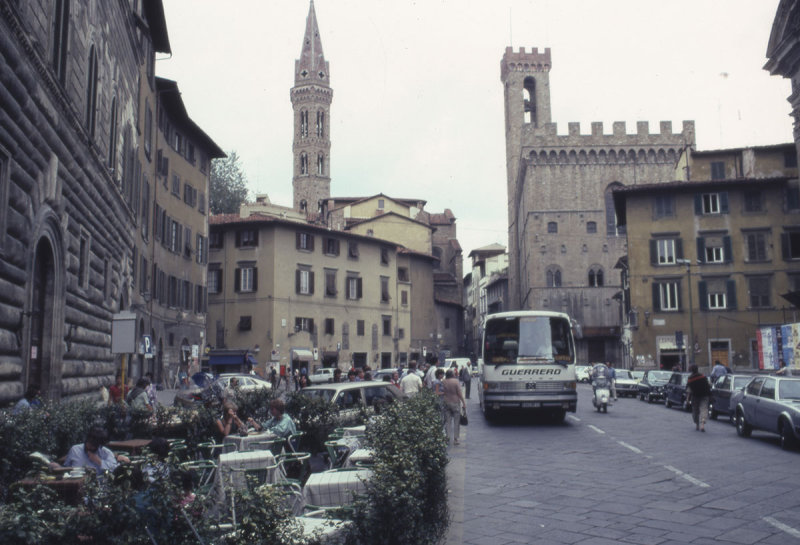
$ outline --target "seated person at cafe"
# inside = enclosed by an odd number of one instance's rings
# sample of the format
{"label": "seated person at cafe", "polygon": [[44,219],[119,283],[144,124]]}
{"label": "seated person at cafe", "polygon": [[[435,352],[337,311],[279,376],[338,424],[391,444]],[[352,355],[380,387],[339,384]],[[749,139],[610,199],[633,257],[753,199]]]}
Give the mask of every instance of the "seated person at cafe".
{"label": "seated person at cafe", "polygon": [[29,385],[23,398],[19,400],[13,409],[12,414],[17,415],[23,413],[32,408],[37,408],[41,406],[41,401],[39,400],[40,390],[39,386],[35,384]]}
{"label": "seated person at cafe", "polygon": [[258,430],[265,430],[279,437],[287,438],[291,435],[297,433],[295,425],[290,416],[285,413],[285,405],[283,400],[275,398],[270,403],[270,412],[271,418],[260,424],[250,417],[247,422]]}
{"label": "seated person at cafe", "polygon": [[215,421],[215,429],[219,440],[237,431],[246,431],[246,426],[237,415],[238,408],[236,404],[231,401],[227,400],[223,402],[223,415]]}
{"label": "seated person at cafe", "polygon": [[152,411],[152,408],[147,390],[150,383],[147,379],[142,377],[137,380],[136,387],[129,393],[127,400],[128,405],[133,409],[140,410],[148,410]]}
{"label": "seated person at cafe", "polygon": [[[82,467],[88,469],[93,469],[99,474],[108,471],[112,471],[121,463],[130,463],[129,459],[123,455],[117,455],[104,446],[108,439],[108,434],[102,426],[96,425],[89,429],[84,443],[73,445],[67,455],[63,467]],[[58,468],[58,464],[52,462],[51,467]]]}

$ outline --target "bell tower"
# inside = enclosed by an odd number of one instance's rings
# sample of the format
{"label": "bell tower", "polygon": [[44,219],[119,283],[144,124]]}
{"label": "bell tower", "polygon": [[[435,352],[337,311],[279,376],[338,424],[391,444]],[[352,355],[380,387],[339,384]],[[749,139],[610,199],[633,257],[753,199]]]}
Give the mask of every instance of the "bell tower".
{"label": "bell tower", "polygon": [[328,63],[324,57],[313,0],[311,0],[300,57],[295,63],[295,83],[290,92],[294,115],[293,160],[293,206],[298,211],[314,214],[321,210],[322,205],[330,196],[330,107],[332,99]]}

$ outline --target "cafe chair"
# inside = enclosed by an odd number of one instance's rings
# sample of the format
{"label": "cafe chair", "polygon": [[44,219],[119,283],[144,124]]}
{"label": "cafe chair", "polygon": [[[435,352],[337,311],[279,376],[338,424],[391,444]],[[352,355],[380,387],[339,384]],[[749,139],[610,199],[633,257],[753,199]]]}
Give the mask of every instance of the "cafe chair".
{"label": "cafe chair", "polygon": [[296,453],[286,453],[280,454],[276,457],[279,468],[280,479],[290,482],[296,483],[301,489],[311,472],[310,463],[311,454],[306,452],[298,452]]}
{"label": "cafe chair", "polygon": [[250,444],[249,451],[268,450],[273,454],[277,456],[279,454],[283,451],[283,447],[286,440],[282,438],[275,438],[277,439],[262,441],[256,441]]}
{"label": "cafe chair", "polygon": [[180,464],[180,468],[190,472],[196,480],[199,491],[206,493],[209,491],[213,484],[215,473],[217,469],[217,464],[210,460],[198,460],[194,461],[190,461]]}
{"label": "cafe chair", "polygon": [[329,468],[341,467],[344,463],[351,450],[350,446],[337,440],[331,440],[324,442],[329,459]]}
{"label": "cafe chair", "polygon": [[287,445],[290,451],[295,453],[299,451],[299,448],[301,439],[306,433],[302,431],[298,431],[298,432],[290,435],[287,440]]}
{"label": "cafe chair", "polygon": [[[258,468],[230,468],[231,474],[231,485],[237,480],[240,482],[244,481],[248,491],[252,492],[259,487],[269,483],[269,475],[278,468],[278,464],[274,464],[269,466]],[[236,479],[237,473],[240,478]]]}

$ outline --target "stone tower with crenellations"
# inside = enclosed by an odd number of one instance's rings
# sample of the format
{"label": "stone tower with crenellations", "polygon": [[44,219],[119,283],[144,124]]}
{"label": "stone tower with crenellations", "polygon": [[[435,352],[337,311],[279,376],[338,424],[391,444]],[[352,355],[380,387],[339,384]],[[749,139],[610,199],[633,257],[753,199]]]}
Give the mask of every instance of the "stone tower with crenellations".
{"label": "stone tower with crenellations", "polygon": [[329,66],[324,56],[313,0],[310,5],[300,58],[295,61],[295,83],[290,92],[294,115],[293,158],[293,206],[297,210],[314,215],[320,213],[324,204],[330,196],[330,108],[333,92],[330,86]]}
{"label": "stone tower with crenellations", "polygon": [[580,123],[567,123],[567,134],[558,134],[557,125],[551,121],[549,72],[552,66],[550,49],[514,50],[508,47],[501,61],[501,80],[504,86],[508,206],[509,286],[510,308],[565,311],[582,325],[584,336],[577,344],[579,362],[620,361],[621,309],[615,297],[621,288],[619,271],[614,268],[627,251],[625,233],[617,230],[611,190],[614,186],[671,181],[673,168],[681,149],[694,146],[694,122],[684,121],[681,133],[673,133],[671,122],[661,121],[658,133],[651,133],[647,122],[637,122],[635,133],[629,134],[624,122],[615,122],[609,135],[600,121],[591,123],[590,134],[581,134]]}

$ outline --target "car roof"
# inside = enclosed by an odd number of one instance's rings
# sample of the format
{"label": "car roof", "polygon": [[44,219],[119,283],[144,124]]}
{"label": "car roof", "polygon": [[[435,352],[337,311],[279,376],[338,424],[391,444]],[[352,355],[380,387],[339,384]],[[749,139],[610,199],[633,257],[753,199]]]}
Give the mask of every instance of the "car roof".
{"label": "car roof", "polygon": [[338,383],[333,383],[314,385],[308,386],[302,390],[333,390],[338,391],[350,389],[356,389],[374,386],[392,386],[391,384],[385,381],[378,381],[375,380],[371,381],[362,381]]}

